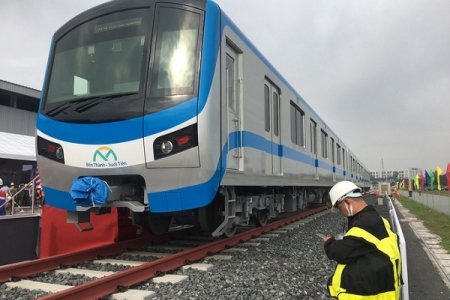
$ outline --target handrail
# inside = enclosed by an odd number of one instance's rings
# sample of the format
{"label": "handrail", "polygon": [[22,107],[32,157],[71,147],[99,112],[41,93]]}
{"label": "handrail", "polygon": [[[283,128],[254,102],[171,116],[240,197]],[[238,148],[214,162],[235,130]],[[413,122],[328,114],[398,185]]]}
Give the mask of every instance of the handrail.
{"label": "handrail", "polygon": [[387,199],[387,205],[389,209],[391,227],[393,232],[398,235],[400,252],[401,253],[402,269],[402,273],[403,285],[401,291],[401,300],[408,300],[409,298],[408,270],[407,265],[406,241],[395,209],[392,201],[387,191],[385,191],[385,195]]}
{"label": "handrail", "polygon": [[[35,178],[25,185],[9,199],[7,198],[4,203],[0,206],[0,209],[7,205],[7,204],[12,201],[12,212],[11,214],[14,214],[14,204],[16,203],[18,207],[22,209],[20,205],[19,205],[14,201],[11,200],[15,199],[15,197],[27,187],[30,187],[35,185],[34,183],[39,176],[36,176]],[[32,190],[31,197],[32,198],[31,202],[32,212],[34,212],[34,190]]]}

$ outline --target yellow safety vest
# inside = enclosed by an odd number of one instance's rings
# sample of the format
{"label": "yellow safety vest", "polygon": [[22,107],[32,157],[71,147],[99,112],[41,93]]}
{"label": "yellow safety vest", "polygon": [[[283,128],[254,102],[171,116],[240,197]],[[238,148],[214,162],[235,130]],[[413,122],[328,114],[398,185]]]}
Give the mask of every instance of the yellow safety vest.
{"label": "yellow safety vest", "polygon": [[338,264],[331,280],[331,285],[328,286],[329,291],[331,296],[343,300],[345,299],[352,300],[362,299],[367,300],[398,300],[400,297],[400,289],[402,284],[401,279],[401,259],[398,244],[398,236],[390,230],[390,226],[387,220],[381,217],[388,232],[388,237],[380,240],[362,228],[356,227],[351,228],[345,235],[354,237],[361,238],[372,244],[380,251],[389,257],[392,265],[394,281],[394,290],[380,293],[375,295],[358,295],[347,292],[341,285],[342,274],[347,264]]}

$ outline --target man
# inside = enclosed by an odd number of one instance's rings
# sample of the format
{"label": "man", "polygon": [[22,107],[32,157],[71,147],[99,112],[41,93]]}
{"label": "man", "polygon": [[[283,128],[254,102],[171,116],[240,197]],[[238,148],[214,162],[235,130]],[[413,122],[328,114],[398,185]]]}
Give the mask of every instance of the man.
{"label": "man", "polygon": [[0,185],[0,189],[4,191],[5,191],[6,194],[9,194],[10,192],[10,188],[6,185],[3,184],[3,181],[1,181]]}
{"label": "man", "polygon": [[39,207],[40,207],[44,204],[43,201],[44,194],[41,186],[42,185],[38,185],[36,189],[35,196],[35,204]]}
{"label": "man", "polygon": [[[0,177],[0,216],[2,216],[6,215],[6,210],[9,205],[6,201],[8,196],[8,195],[5,188],[4,190],[4,187],[2,179]],[[8,190],[9,193],[9,187],[7,190]]]}
{"label": "man", "polygon": [[11,182],[10,186],[9,187],[9,192],[11,196],[14,196],[17,191],[15,188],[14,182]]}
{"label": "man", "polygon": [[335,260],[338,264],[333,275],[328,282],[328,288],[330,296],[340,299],[369,299],[398,300],[400,296],[400,289],[402,284],[401,275],[401,260],[397,235],[391,231],[388,221],[379,215],[373,206],[369,205],[363,200],[360,188],[350,181],[343,181],[336,184],[329,192],[332,207],[331,212],[341,212],[348,220],[348,231],[341,236],[323,238],[325,251],[328,258]]}

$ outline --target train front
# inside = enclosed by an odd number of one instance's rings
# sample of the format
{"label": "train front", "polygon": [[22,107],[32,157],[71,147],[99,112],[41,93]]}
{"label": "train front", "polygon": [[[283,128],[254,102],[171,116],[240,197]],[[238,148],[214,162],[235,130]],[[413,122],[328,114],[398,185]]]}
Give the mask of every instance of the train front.
{"label": "train front", "polygon": [[[142,216],[154,231],[166,231],[171,220],[170,213],[189,210],[209,204],[217,189],[218,160],[220,154],[207,154],[201,163],[199,145],[199,121],[210,119],[207,99],[210,95],[210,87],[201,87],[200,81],[208,81],[204,76],[212,77],[213,71],[205,69],[201,79],[200,73],[204,39],[208,39],[203,32],[207,2],[193,0],[188,7],[185,1],[161,2],[145,1],[112,1],[94,8],[74,18],[57,31],[53,40],[37,123],[37,161],[46,197],[46,204],[68,211],[68,222],[82,223],[94,208],[98,212],[107,211],[111,207],[128,207],[133,214]],[[69,193],[75,180],[91,176],[105,182],[110,190],[107,202],[101,206],[77,204]]]}

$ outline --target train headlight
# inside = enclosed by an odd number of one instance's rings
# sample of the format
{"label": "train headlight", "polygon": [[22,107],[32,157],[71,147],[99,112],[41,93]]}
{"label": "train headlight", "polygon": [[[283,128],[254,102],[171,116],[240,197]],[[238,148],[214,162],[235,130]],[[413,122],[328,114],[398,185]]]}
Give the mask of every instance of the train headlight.
{"label": "train headlight", "polygon": [[164,154],[168,154],[172,152],[173,148],[173,146],[172,142],[168,141],[163,141],[165,142],[162,142],[161,146],[161,150]]}
{"label": "train headlight", "polygon": [[154,156],[156,160],[162,158],[179,153],[188,149],[198,146],[197,131],[197,123],[171,133],[158,137],[153,144]]}
{"label": "train headlight", "polygon": [[60,147],[56,149],[56,157],[61,160],[62,159],[64,158],[64,155],[62,147]]}
{"label": "train headlight", "polygon": [[63,164],[65,163],[64,158],[64,151],[61,145],[57,143],[47,140],[39,136],[37,138],[37,149],[38,155],[40,155],[47,158],[52,160]]}

